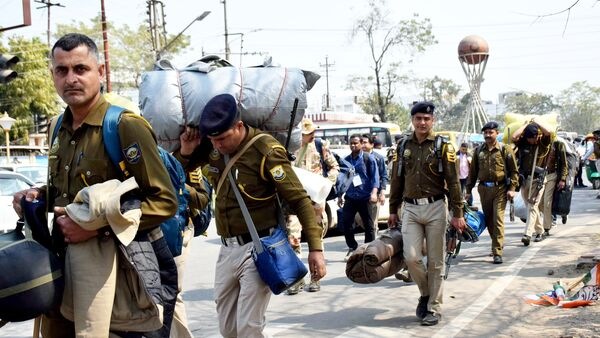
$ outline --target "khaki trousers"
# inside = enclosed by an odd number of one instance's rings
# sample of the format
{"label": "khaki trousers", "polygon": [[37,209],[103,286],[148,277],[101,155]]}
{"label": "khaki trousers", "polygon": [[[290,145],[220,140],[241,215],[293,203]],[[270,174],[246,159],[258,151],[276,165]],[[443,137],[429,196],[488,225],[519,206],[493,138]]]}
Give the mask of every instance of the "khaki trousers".
{"label": "khaki trousers", "polygon": [[482,210],[485,216],[486,226],[492,242],[492,255],[502,256],[503,252],[504,232],[504,217],[507,200],[506,195],[506,185],[487,187],[479,184],[478,190],[482,207]]}
{"label": "khaki trousers", "polygon": [[184,302],[182,297],[184,273],[185,269],[185,263],[190,250],[191,242],[194,233],[193,226],[188,226],[183,233],[183,242],[182,251],[180,255],[174,258],[177,267],[178,279],[178,292],[174,311],[174,315],[171,327],[170,336],[172,338],[192,338],[193,336],[188,327],[187,316]]}
{"label": "khaki trousers", "polygon": [[556,187],[557,179],[557,173],[551,173],[546,176],[546,182],[544,186],[544,191],[541,205],[540,206],[540,210],[543,215],[543,228],[546,230],[550,230],[552,227],[552,207],[553,195]]}
{"label": "khaki trousers", "polygon": [[531,175],[525,182],[522,187],[521,190],[522,197],[526,204],[528,208],[528,216],[526,225],[524,235],[531,236],[535,233],[536,234],[542,234],[544,230],[541,219],[539,208],[542,198],[544,191],[543,187],[537,194],[536,199],[536,203],[532,204],[531,205],[528,201],[530,183],[532,178]]}
{"label": "khaki trousers", "polygon": [[265,314],[271,296],[271,292],[267,285],[263,282],[259,275],[251,255],[253,248],[253,242],[241,246],[236,243],[229,242],[228,246],[222,245],[216,265],[215,284],[214,289],[220,332],[224,338],[241,337],[247,338],[264,337],[263,330],[266,324]]}
{"label": "khaki trousers", "polygon": [[[429,296],[428,311],[440,314],[443,300],[443,280],[442,275],[445,265],[444,257],[445,253],[445,235],[448,222],[448,213],[446,201],[444,199],[425,205],[417,205],[404,203],[403,213],[402,232],[404,244],[404,258],[413,281],[418,285],[421,296]],[[425,239],[426,244],[427,260],[427,267],[424,266],[422,253]]]}

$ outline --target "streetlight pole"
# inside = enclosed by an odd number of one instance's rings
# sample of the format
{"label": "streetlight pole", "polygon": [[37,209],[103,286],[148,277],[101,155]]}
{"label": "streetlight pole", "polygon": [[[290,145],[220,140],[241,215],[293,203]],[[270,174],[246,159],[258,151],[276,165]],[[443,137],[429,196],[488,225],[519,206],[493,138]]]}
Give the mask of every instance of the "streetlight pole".
{"label": "streetlight pole", "polygon": [[229,60],[230,52],[228,37],[229,36],[228,32],[227,17],[226,4],[226,0],[222,0],[221,2],[222,2],[224,9],[224,27],[225,47],[225,60]]}
{"label": "streetlight pole", "polygon": [[177,41],[180,37],[194,22],[203,20],[203,19],[211,13],[211,11],[205,11],[200,15],[193,20],[181,31],[156,54],[156,59],[159,60],[163,52],[167,51],[173,44],[176,40]]}
{"label": "streetlight pole", "polygon": [[4,130],[5,132],[6,146],[7,164],[11,163],[10,162],[10,149],[9,132],[11,128],[16,121],[16,120],[8,116],[7,112],[5,110],[4,114],[0,120],[0,125]]}

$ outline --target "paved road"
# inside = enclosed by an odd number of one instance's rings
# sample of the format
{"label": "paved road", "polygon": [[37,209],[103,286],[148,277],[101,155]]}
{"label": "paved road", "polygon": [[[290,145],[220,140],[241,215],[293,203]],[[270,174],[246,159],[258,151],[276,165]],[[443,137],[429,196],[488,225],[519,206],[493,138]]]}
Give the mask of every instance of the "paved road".
{"label": "paved road", "polygon": [[[421,327],[414,314],[418,296],[417,285],[404,283],[392,277],[372,285],[353,284],[345,276],[343,259],[346,249],[343,237],[326,238],[326,257],[328,261],[328,274],[322,282],[322,291],[315,293],[304,292],[294,296],[281,295],[273,297],[267,314],[268,322],[266,332],[277,337],[478,337],[501,336],[514,322],[522,322],[530,315],[534,315],[537,308],[524,304],[521,297],[549,289],[563,271],[572,267],[580,255],[595,248],[598,234],[600,200],[595,199],[596,192],[587,189],[574,191],[572,210],[566,225],[559,224],[548,239],[525,248],[520,241],[524,225],[521,221],[507,222],[504,265],[491,265],[489,237],[485,233],[477,244],[466,243],[451,269],[450,276],[445,285],[442,323],[434,327]],[[208,237],[195,238],[186,271],[184,299],[187,305],[190,327],[197,337],[219,337],[212,288],[215,263],[220,241],[212,232]],[[0,330],[0,337],[29,337],[32,330],[31,322],[9,324]],[[554,275],[548,275],[549,270],[557,271]],[[362,233],[357,238],[362,243]]]}

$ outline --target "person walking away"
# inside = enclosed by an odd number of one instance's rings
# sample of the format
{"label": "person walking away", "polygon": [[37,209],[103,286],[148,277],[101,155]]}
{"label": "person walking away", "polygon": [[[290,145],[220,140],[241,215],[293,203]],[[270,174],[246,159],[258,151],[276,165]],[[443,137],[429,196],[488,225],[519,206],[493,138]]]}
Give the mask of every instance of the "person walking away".
{"label": "person walking away", "polygon": [[[302,140],[301,147],[295,154],[296,160],[293,162],[296,167],[303,168],[316,174],[326,176],[334,185],[339,172],[339,164],[329,149],[327,141],[318,140],[321,144],[321,154],[316,146],[315,133],[316,127],[310,119],[304,118],[302,121]],[[295,252],[301,256],[301,233],[302,227],[297,215],[289,215],[286,224],[290,242]],[[325,202],[318,204],[313,201],[312,203],[317,220],[322,229],[322,234],[326,234],[327,220],[325,210]],[[303,290],[305,283],[303,279],[286,291],[288,295],[294,295]],[[312,277],[308,287],[308,292],[316,292],[321,290],[320,281]]]}
{"label": "person walking away", "polygon": [[544,238],[550,235],[551,228],[555,225],[555,221],[552,212],[553,197],[555,190],[560,190],[565,189],[568,172],[568,168],[566,150],[564,144],[558,140],[555,140],[552,144],[549,152],[546,167],[547,173],[542,202],[540,206],[540,210],[543,216]]}
{"label": "person walking away", "polygon": [[[443,298],[443,284],[444,258],[446,250],[446,228],[448,220],[448,206],[445,195],[449,192],[449,204],[452,211],[451,225],[460,233],[465,229],[465,221],[463,217],[463,205],[458,176],[458,165],[456,159],[456,152],[451,143],[445,141],[440,136],[436,137],[433,131],[435,106],[430,102],[416,102],[411,109],[411,119],[414,131],[407,139],[403,146],[399,146],[392,168],[388,226],[393,228],[398,226],[398,209],[403,202],[402,232],[404,245],[403,253],[410,275],[418,287],[420,294],[416,314],[422,325],[430,326],[437,325],[441,318],[441,306]],[[427,266],[424,266],[422,252],[425,241],[427,256]]]}
{"label": "person walking away", "polygon": [[517,152],[516,156],[519,169],[519,175],[523,177],[521,187],[521,194],[528,208],[528,215],[524,233],[521,240],[524,246],[529,246],[533,235],[534,241],[538,242],[545,239],[544,231],[539,208],[543,196],[544,186],[546,182],[545,173],[547,161],[551,146],[551,137],[549,127],[540,122],[534,120],[529,123],[524,125],[515,131],[512,136],[512,140],[517,146]]}
{"label": "person walking away", "polygon": [[358,212],[362,220],[365,233],[365,243],[369,243],[375,239],[375,234],[374,221],[369,211],[369,205],[377,203],[378,199],[379,179],[377,164],[375,158],[371,155],[363,152],[361,142],[362,139],[360,134],[353,134],[350,138],[350,147],[351,153],[345,159],[353,166],[355,174],[351,179],[351,183],[348,189],[343,196],[338,198],[338,205],[342,210],[342,220],[338,220],[343,230],[348,251],[344,260],[347,261],[350,256],[357,248],[358,244],[355,238],[355,231],[353,225],[356,213]]}
{"label": "person walking away", "polygon": [[[181,148],[174,154],[186,168],[196,168],[200,165],[208,165],[208,179],[216,189],[215,216],[217,231],[222,243],[216,265],[214,293],[220,333],[224,337],[264,337],[265,315],[272,292],[259,275],[252,256],[254,246],[230,181],[226,176],[234,177],[252,219],[256,226],[259,237],[269,236],[283,217],[277,207],[278,197],[284,200],[298,217],[307,240],[309,249],[308,264],[312,278],[318,280],[326,275],[326,266],[323,254],[322,229],[317,223],[311,201],[292,168],[286,149],[272,136],[245,124],[241,119],[237,101],[231,94],[220,94],[210,99],[203,110],[199,123],[199,130],[188,126],[180,138]],[[225,171],[229,155],[241,154],[234,163]]]}
{"label": "person walking away", "polygon": [[[583,183],[583,173],[585,162],[584,156],[586,152],[587,137],[582,138],[577,136],[574,141],[575,146],[580,159],[578,170],[574,180],[574,188],[584,188],[588,186]],[[590,155],[593,150],[593,145],[592,143],[590,153]]]}
{"label": "person walking away", "polygon": [[[369,210],[371,217],[374,221],[374,226],[378,227],[378,217],[380,206],[385,205],[385,193],[389,181],[388,176],[388,170],[386,164],[386,158],[381,154],[373,150],[375,145],[373,136],[369,134],[363,134],[361,140],[362,148],[363,152],[373,155],[377,164],[379,183],[377,194],[378,198],[378,202],[369,205]],[[376,227],[374,231],[378,231]]]}
{"label": "person walking away", "polygon": [[[104,64],[100,63],[97,46],[88,36],[76,33],[70,33],[61,37],[51,49],[51,72],[55,87],[59,95],[67,105],[62,122],[49,150],[49,173],[48,186],[37,187],[14,194],[13,207],[21,215],[20,201],[23,196],[29,201],[45,198],[50,210],[54,211],[52,237],[55,248],[61,258],[68,256],[70,247],[93,240],[101,252],[116,252],[116,234],[109,226],[96,230],[86,230],[65,213],[65,208],[83,188],[122,177],[122,172],[112,164],[104,148],[101,129],[104,116],[110,105],[101,94],[100,88],[104,73]],[[146,120],[130,112],[124,112],[119,123],[119,135],[123,153],[127,154],[124,162],[127,170],[139,185],[138,195],[141,200],[141,215],[137,234],[148,232],[158,227],[161,223],[174,215],[177,208],[177,201],[169,176],[160,158],[154,134]],[[67,318],[58,309],[42,316],[42,335],[46,338],[60,338],[80,336],[107,337],[110,327],[114,295],[100,299],[98,293],[108,284],[114,283],[117,290],[128,290],[127,285],[111,278],[99,284],[100,290],[86,290],[85,298],[94,298],[87,313],[74,313],[74,318]],[[78,276],[67,268],[64,279],[76,283],[87,276]],[[91,260],[88,264],[98,266],[98,271],[105,266]]]}
{"label": "person walking away", "polygon": [[498,131],[498,122],[490,121],[483,126],[482,131],[485,143],[475,149],[466,186],[466,199],[471,198],[471,192],[477,182],[482,210],[485,216],[486,226],[492,242],[493,264],[501,264],[503,260],[504,232],[504,215],[507,202],[514,198],[518,182],[518,170],[515,157],[512,148],[497,141]]}
{"label": "person walking away", "polygon": [[465,199],[468,205],[471,206],[473,201],[472,195],[466,196],[467,192],[466,188],[467,180],[469,176],[469,167],[471,163],[472,159],[471,155],[468,152],[468,143],[462,143],[460,147],[458,155],[459,163],[459,180],[461,187],[461,192]]}

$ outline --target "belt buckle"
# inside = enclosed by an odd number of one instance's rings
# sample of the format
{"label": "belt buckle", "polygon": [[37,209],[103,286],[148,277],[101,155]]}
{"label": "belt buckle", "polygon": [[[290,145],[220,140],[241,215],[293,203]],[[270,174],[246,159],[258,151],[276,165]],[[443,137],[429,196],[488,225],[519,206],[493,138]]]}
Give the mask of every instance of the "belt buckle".
{"label": "belt buckle", "polygon": [[222,243],[226,246],[239,245],[239,242],[237,236],[233,237],[229,237],[229,238],[222,237]]}
{"label": "belt buckle", "polygon": [[415,199],[417,205],[425,205],[429,204],[429,202],[428,198],[417,198],[419,199]]}

